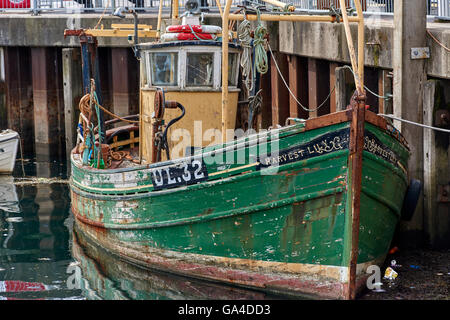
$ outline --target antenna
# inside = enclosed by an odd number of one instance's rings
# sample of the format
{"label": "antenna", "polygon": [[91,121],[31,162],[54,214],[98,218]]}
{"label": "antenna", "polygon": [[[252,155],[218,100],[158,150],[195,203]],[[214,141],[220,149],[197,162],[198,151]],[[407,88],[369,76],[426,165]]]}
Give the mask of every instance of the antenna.
{"label": "antenna", "polygon": [[125,13],[130,13],[133,15],[134,19],[134,42],[133,51],[135,55],[135,56],[138,60],[140,57],[140,53],[138,47],[137,49],[138,41],[138,19],[137,14],[134,9],[130,9],[127,7],[119,7],[114,11],[113,16],[116,16],[122,19],[125,18]]}

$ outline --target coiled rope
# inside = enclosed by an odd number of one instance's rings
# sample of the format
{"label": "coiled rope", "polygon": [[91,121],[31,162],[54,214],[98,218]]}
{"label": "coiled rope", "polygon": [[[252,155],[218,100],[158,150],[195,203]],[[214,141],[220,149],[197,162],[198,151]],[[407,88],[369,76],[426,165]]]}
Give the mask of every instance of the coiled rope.
{"label": "coiled rope", "polygon": [[[97,122],[99,122],[100,116],[100,109],[107,113],[113,117],[129,123],[139,123],[139,121],[135,121],[122,118],[107,110],[98,103],[98,98],[95,89],[95,83],[92,78],[91,83],[91,93],[86,94],[81,98],[79,103],[80,115],[79,123],[83,122],[83,140],[79,150],[83,155],[83,164],[94,166],[97,168],[102,168],[103,162],[102,148],[101,147],[103,142],[101,140],[102,134],[100,124],[96,127],[98,131],[98,148],[96,144],[94,132],[95,130],[93,122],[91,121],[93,108],[94,106],[97,118]],[[115,152],[109,149],[107,157],[107,168],[111,165],[112,160],[118,161],[124,158],[130,157],[129,153],[121,151]]]}
{"label": "coiled rope", "polygon": [[[254,32],[254,38],[252,41],[251,30],[251,22],[245,18],[239,25],[237,32],[238,38],[243,49],[243,52],[241,56],[240,64],[242,68],[242,75],[244,79],[244,83],[248,91],[253,90],[254,80],[254,74],[253,70],[256,69],[261,74],[267,73],[268,69],[268,59],[267,55],[266,42],[265,38],[267,34],[267,29],[262,24],[260,18],[260,10],[256,7],[257,17],[257,26]],[[254,62],[252,56],[252,51],[253,47],[255,51]],[[244,13],[244,17],[246,17],[245,12]]]}
{"label": "coiled rope", "polygon": [[[84,115],[89,114],[91,111],[89,103],[91,98],[91,96],[88,92],[88,94],[84,95],[80,100],[79,106],[80,110]],[[119,119],[122,121],[130,123],[139,123],[139,121],[137,120],[129,120],[121,117],[111,112],[99,104],[97,99],[93,99],[93,103],[106,113],[112,117],[115,118]]]}
{"label": "coiled rope", "polygon": [[267,73],[268,69],[268,61],[267,52],[265,46],[266,42],[264,38],[267,33],[267,29],[260,25],[255,29],[254,36],[255,38],[254,42],[255,50],[255,63],[257,71],[261,74],[263,74]]}
{"label": "coiled rope", "polygon": [[249,20],[245,19],[238,25],[237,35],[243,49],[241,57],[240,64],[242,68],[242,75],[244,79],[243,81],[248,91],[251,91],[253,88],[253,83],[252,60],[252,48],[251,41],[252,43],[251,32],[251,24]]}
{"label": "coiled rope", "polygon": [[255,58],[255,63],[257,71],[261,74],[267,73],[268,69],[268,63],[267,50],[265,47],[266,42],[265,37],[267,34],[267,30],[262,24],[260,18],[260,12],[259,8],[256,8],[257,14],[257,26],[254,32],[254,36]]}

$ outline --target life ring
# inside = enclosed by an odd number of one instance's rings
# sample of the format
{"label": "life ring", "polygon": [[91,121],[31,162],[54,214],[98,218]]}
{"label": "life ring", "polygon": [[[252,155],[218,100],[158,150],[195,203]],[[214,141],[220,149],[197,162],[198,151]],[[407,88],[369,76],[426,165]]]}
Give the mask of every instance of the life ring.
{"label": "life ring", "polygon": [[30,0],[0,0],[0,8],[14,8],[18,9],[23,8],[30,8]]}
{"label": "life ring", "polygon": [[222,29],[220,26],[210,25],[174,25],[166,27],[166,32],[171,33],[193,33],[191,32],[200,33],[208,33],[213,34],[222,33]]}
{"label": "life ring", "polygon": [[174,41],[181,40],[179,41],[192,40],[216,40],[217,36],[213,34],[209,33],[166,33],[161,36],[161,40],[166,41]]}

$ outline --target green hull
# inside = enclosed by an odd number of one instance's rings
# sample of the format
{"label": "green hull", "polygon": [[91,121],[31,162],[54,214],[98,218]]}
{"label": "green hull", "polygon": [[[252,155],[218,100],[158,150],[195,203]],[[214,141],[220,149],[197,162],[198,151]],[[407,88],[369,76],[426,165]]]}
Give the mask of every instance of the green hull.
{"label": "green hull", "polygon": [[[350,120],[309,130],[303,123],[271,132],[265,140],[260,135],[238,140],[236,149],[231,142],[212,153],[212,148],[203,150],[202,168],[195,168],[200,179],[191,184],[176,176],[164,176],[162,165],[174,167],[173,163],[114,170],[98,170],[82,167],[76,159],[72,159],[72,178],[71,183],[72,209],[78,221],[79,229],[107,250],[140,265],[199,278],[231,283],[278,293],[336,298],[345,298],[348,288],[352,238],[349,154]],[[366,266],[382,262],[389,248],[400,214],[404,195],[408,185],[406,169],[409,154],[406,148],[385,130],[366,122],[363,158],[358,259],[358,287],[363,287]],[[219,158],[236,160],[234,164],[220,163]],[[260,143],[251,146],[257,137]]]}
{"label": "green hull", "polygon": [[268,295],[262,292],[251,290],[245,290],[232,286],[226,286],[206,281],[201,281],[171,274],[144,269],[116,258],[101,248],[93,241],[84,237],[82,232],[78,231],[75,224],[72,245],[72,253],[77,262],[81,272],[78,282],[79,287],[82,291],[83,296],[90,300],[171,300],[200,299],[231,300],[251,300],[274,299],[279,297]]}

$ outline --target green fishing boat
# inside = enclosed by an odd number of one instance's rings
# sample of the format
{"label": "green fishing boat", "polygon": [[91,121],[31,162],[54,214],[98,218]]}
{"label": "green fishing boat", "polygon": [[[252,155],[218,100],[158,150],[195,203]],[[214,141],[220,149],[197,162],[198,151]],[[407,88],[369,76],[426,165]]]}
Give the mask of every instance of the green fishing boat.
{"label": "green fishing boat", "polygon": [[77,225],[75,225],[71,243],[72,254],[76,261],[72,266],[80,269],[79,277],[72,280],[72,284],[81,289],[83,296],[90,300],[191,300],[206,299],[229,300],[248,300],[279,299],[280,297],[268,295],[264,292],[243,289],[238,287],[222,285],[208,281],[203,281],[152,270],[142,268],[122,260],[110,254],[102,248],[94,241],[77,230]]}
{"label": "green fishing boat", "polygon": [[[383,264],[402,211],[403,201],[409,184],[407,170],[409,150],[400,133],[383,118],[366,109],[361,63],[357,63],[349,29],[349,22],[363,23],[361,8],[357,5],[358,17],[349,17],[343,6],[342,14],[352,60],[357,90],[347,110],[309,119],[288,119],[285,126],[227,139],[225,132],[235,127],[239,90],[237,78],[242,46],[229,36],[228,19],[243,20],[244,14],[229,15],[231,1],[228,0],[223,12],[222,37],[207,39],[207,29],[188,21],[173,29],[179,32],[185,26],[191,26],[187,33],[195,39],[159,41],[134,46],[141,59],[141,103],[139,116],[126,126],[106,130],[102,124],[101,106],[94,81],[85,80],[86,95],[81,102],[80,140],[71,155],[72,173],[70,182],[72,205],[77,231],[110,253],[145,269],[153,269],[190,277],[285,295],[340,299],[353,299],[366,285],[366,267]],[[214,145],[188,138],[181,146],[174,133],[177,129],[192,136],[199,130],[202,138],[209,133],[205,128],[222,132],[222,140]],[[316,16],[258,14],[245,15],[248,20],[292,19],[291,21],[313,20]],[[94,114],[98,114],[98,125],[94,128]],[[358,45],[364,42],[360,31]],[[201,120],[204,128],[194,125]]]}

